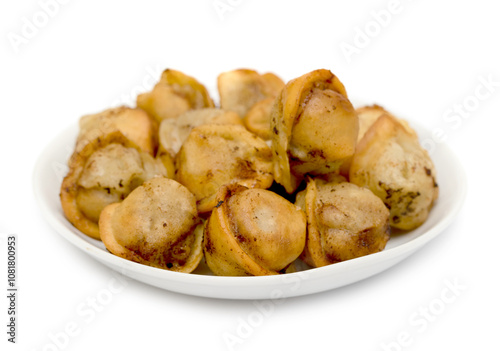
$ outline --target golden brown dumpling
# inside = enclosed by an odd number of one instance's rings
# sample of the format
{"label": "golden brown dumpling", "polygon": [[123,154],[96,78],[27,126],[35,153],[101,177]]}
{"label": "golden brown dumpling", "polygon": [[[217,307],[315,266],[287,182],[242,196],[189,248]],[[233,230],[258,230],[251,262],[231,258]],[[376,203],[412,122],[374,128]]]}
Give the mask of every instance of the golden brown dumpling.
{"label": "golden brown dumpling", "polygon": [[248,112],[244,118],[244,123],[246,128],[250,131],[257,135],[264,140],[270,140],[272,135],[271,130],[271,113],[274,103],[275,98],[267,98],[256,103]]}
{"label": "golden brown dumpling", "polygon": [[175,119],[167,119],[162,121],[159,130],[159,141],[160,147],[159,151],[168,153],[173,159],[187,138],[192,129],[198,126],[209,124],[234,124],[241,125],[243,124],[239,116],[233,111],[229,111],[213,108],[202,108],[204,109],[191,110],[184,113]]}
{"label": "golden brown dumpling", "polygon": [[339,177],[333,182],[328,183],[323,180],[315,179],[309,179],[306,189],[297,194],[296,204],[306,212],[307,218],[307,238],[304,252],[301,257],[308,264],[314,267],[319,267],[363,256],[383,250],[390,237],[389,212],[380,199],[369,190],[344,181]]}
{"label": "golden brown dumpling", "polygon": [[[393,118],[397,119],[394,115],[389,112],[382,107],[378,105],[374,104],[375,105],[361,107],[356,109],[356,113],[358,114],[359,122],[359,127],[358,142],[360,141],[367,131],[376,121],[380,116],[384,115],[388,115]],[[411,128],[407,122],[401,119],[397,120],[406,128],[409,133],[416,134]]]}
{"label": "golden brown dumpling", "polygon": [[122,201],[132,190],[146,180],[156,175],[166,175],[166,171],[163,165],[149,154],[142,151],[119,132],[114,132],[90,142],[79,152],[75,152],[71,158],[71,162],[69,172],[62,182],[60,195],[62,207],[67,218],[75,227],[84,233],[96,239],[100,238],[98,226],[99,217],[103,208],[109,204]]}
{"label": "golden brown dumpling", "polygon": [[109,205],[103,210],[99,223],[102,240],[108,250],[114,254],[123,258],[154,267],[175,271],[188,273],[193,271],[198,265],[203,256],[202,251],[203,227],[197,215],[195,198],[185,187],[173,180],[162,177],[154,177],[135,189],[123,202]]}
{"label": "golden brown dumpling", "polygon": [[199,213],[210,212],[216,204],[215,195],[219,188],[224,184],[235,183],[252,188],[267,188],[273,183],[271,150],[264,141],[248,131],[241,125],[203,125],[193,129],[184,143],[176,157],[176,179],[190,190],[196,196]]}
{"label": "golden brown dumpling", "polygon": [[178,71],[168,69],[163,72],[160,80],[155,86],[151,92],[138,95],[137,100],[137,106],[145,111],[159,122],[165,119],[174,118],[191,109],[198,109],[206,107],[214,107],[214,103],[210,97],[206,88],[194,78],[186,75]]}
{"label": "golden brown dumpling", "polygon": [[290,194],[294,191],[305,174],[327,174],[338,170],[342,163],[354,154],[358,133],[358,118],[348,98],[344,87],[337,77],[328,70],[320,69],[306,74],[287,83],[285,87],[275,101],[271,116],[272,143],[275,180],[282,185]]}
{"label": "golden brown dumpling", "polygon": [[242,119],[245,116],[251,107],[258,102],[269,97],[275,98],[284,86],[284,82],[278,77],[270,72],[262,75],[253,70],[247,69],[238,69],[232,71],[221,73],[218,78],[218,86],[221,108],[237,112]]}
{"label": "golden brown dumpling", "polygon": [[143,110],[124,107],[112,108],[96,114],[86,115],[81,118],[79,122],[79,133],[77,139],[75,150],[77,152],[81,151],[86,144],[95,139],[100,138],[115,131],[119,131],[144,151],[152,155],[155,153],[157,146],[157,124]]}
{"label": "golden brown dumpling", "polygon": [[[386,114],[393,116],[382,107],[375,104],[373,105],[360,107],[355,110],[359,120],[359,130],[358,135],[357,142],[359,142],[369,128],[381,115]],[[349,171],[352,160],[352,155],[342,163],[339,173],[343,176],[348,177],[349,175]]]}
{"label": "golden brown dumpling", "polygon": [[393,227],[405,230],[411,230],[422,224],[427,218],[433,203],[438,198],[438,186],[436,182],[436,173],[433,163],[426,150],[422,148],[414,131],[409,131],[409,125],[405,126],[393,117],[383,114],[368,130],[359,143],[350,168],[350,182],[369,189],[382,200],[390,211],[390,222]]}
{"label": "golden brown dumpling", "polygon": [[205,226],[204,247],[206,262],[210,269],[217,275],[233,276],[250,275],[269,275],[283,273],[292,262],[299,257],[304,247],[306,234],[306,221],[305,214],[301,209],[280,196],[270,191],[261,189],[250,189],[237,185],[232,185],[221,188],[217,195],[217,206],[213,211]]}

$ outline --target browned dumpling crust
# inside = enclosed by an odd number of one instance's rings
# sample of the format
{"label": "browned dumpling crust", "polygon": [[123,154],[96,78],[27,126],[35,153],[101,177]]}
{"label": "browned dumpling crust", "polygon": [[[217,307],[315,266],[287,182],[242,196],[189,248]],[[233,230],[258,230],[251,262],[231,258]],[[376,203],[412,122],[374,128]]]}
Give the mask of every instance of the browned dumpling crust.
{"label": "browned dumpling crust", "polygon": [[138,146],[141,150],[154,156],[157,146],[157,123],[143,110],[125,107],[118,107],[105,110],[99,113],[82,116],[79,122],[79,132],[76,143],[75,151],[80,152],[86,144],[95,139],[102,138],[108,134],[116,131],[120,132]]}
{"label": "browned dumpling crust", "polygon": [[368,130],[376,121],[379,117],[383,115],[387,115],[397,120],[407,129],[408,133],[415,134],[416,136],[415,132],[404,119],[399,119],[380,105],[375,104],[373,105],[360,107],[355,110],[358,115],[359,121],[359,126],[358,143]]}
{"label": "browned dumpling crust", "polygon": [[227,111],[215,108],[202,108],[204,109],[191,110],[184,113],[175,119],[167,119],[162,121],[159,130],[159,153],[167,152],[173,159],[179,151],[182,145],[187,138],[192,129],[199,126],[209,124],[230,124],[243,125],[241,118],[233,111]]}
{"label": "browned dumpling crust", "polygon": [[306,221],[305,214],[301,209],[280,196],[270,191],[262,189],[250,189],[237,185],[230,185],[221,188],[217,195],[217,206],[212,212],[205,226],[204,243],[204,249],[207,265],[217,275],[231,276],[254,275],[272,275],[284,272],[288,266],[298,258],[304,248],[306,235]]}
{"label": "browned dumpling crust", "polygon": [[246,186],[250,188],[268,188],[273,183],[271,150],[264,141],[248,131],[241,125],[203,125],[193,129],[184,143],[176,157],[175,163],[177,171],[176,178],[180,183],[184,185],[196,196],[199,213],[205,213],[211,211],[216,204],[215,196],[219,188],[225,184],[234,183]]}
{"label": "browned dumpling crust", "polygon": [[222,109],[234,111],[242,118],[246,115],[250,108],[258,102],[267,98],[275,98],[280,92],[285,83],[278,77],[272,73],[260,74],[254,70],[246,69],[239,69],[222,73],[218,76],[218,87],[220,98],[220,104]]}
{"label": "browned dumpling crust", "polygon": [[187,110],[209,107],[214,107],[213,101],[210,97],[206,88],[194,78],[172,69],[168,69],[163,72],[160,80],[155,86],[151,92],[138,95],[137,100],[137,106],[145,111],[160,123],[163,119],[176,118]]}
{"label": "browned dumpling crust", "polygon": [[195,197],[184,186],[173,180],[162,177],[154,177],[135,189],[123,202],[109,205],[103,210],[99,222],[102,240],[108,250],[114,254],[123,258],[154,267],[174,271],[190,273],[197,267],[203,256],[202,250],[203,226],[197,215]]}
{"label": "browned dumpling crust", "polygon": [[116,131],[87,143],[80,152],[76,152],[71,156],[70,170],[62,182],[60,195],[62,207],[66,217],[76,228],[92,238],[100,239],[98,224],[99,217],[103,208],[109,204],[122,201],[134,188],[156,175],[166,175],[166,171],[161,162],[155,159],[149,154],[142,151],[120,132]]}
{"label": "browned dumpling crust", "polygon": [[350,182],[369,189],[382,200],[390,211],[390,223],[393,227],[405,230],[411,230],[421,225],[427,218],[430,210],[439,193],[434,165],[426,150],[420,145],[416,133],[391,116],[384,114],[370,127],[359,143],[350,168]]}
{"label": "browned dumpling crust", "polygon": [[347,182],[340,177],[328,183],[323,180],[309,178],[306,189],[297,194],[296,204],[306,212],[307,218],[307,237],[305,249],[301,257],[306,263],[313,267],[319,267],[375,253],[383,250],[390,237],[389,212],[381,200],[369,190]]}
{"label": "browned dumpling crust", "polygon": [[358,133],[358,118],[352,105],[348,99],[344,86],[334,74],[327,70],[321,69],[306,74],[287,83],[285,87],[275,101],[271,116],[272,142],[275,180],[282,185],[290,194],[295,190],[305,174],[325,174],[337,171],[343,162],[354,154]]}
{"label": "browned dumpling crust", "polygon": [[251,108],[243,119],[245,127],[250,131],[257,135],[264,140],[270,140],[272,135],[271,128],[271,112],[274,104],[275,98],[268,98],[258,102]]}

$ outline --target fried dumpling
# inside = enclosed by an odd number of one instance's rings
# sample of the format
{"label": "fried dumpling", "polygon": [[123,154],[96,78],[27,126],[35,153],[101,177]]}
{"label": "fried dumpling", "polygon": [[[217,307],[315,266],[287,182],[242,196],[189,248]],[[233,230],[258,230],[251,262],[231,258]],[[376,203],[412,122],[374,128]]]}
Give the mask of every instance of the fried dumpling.
{"label": "fried dumpling", "polygon": [[177,171],[176,178],[180,183],[184,185],[196,196],[199,212],[203,213],[211,211],[216,204],[215,195],[221,185],[235,183],[252,188],[267,188],[273,183],[271,150],[264,141],[248,131],[241,125],[203,125],[193,129],[177,154],[175,162]]}
{"label": "fried dumpling", "polygon": [[325,174],[334,172],[339,170],[340,166],[354,154],[358,133],[358,118],[352,105],[348,99],[344,86],[333,73],[327,70],[321,69],[306,74],[287,83],[276,100],[271,115],[272,144],[274,163],[274,175],[277,182],[284,186],[290,194],[295,190],[305,174]]}
{"label": "fried dumpling", "polygon": [[215,106],[206,88],[194,78],[172,69],[168,69],[163,72],[160,80],[150,92],[138,95],[137,100],[137,106],[145,111],[160,123],[163,119],[175,118],[189,110]]}
{"label": "fried dumpling", "polygon": [[250,131],[257,135],[264,140],[270,140],[272,135],[271,128],[271,113],[274,103],[275,98],[268,98],[258,102],[251,108],[243,119],[245,127]]}
{"label": "fried dumpling", "polygon": [[246,69],[239,69],[222,73],[218,76],[218,86],[221,108],[237,112],[242,119],[252,107],[258,102],[267,98],[275,98],[284,86],[284,82],[278,77],[272,73],[260,74],[254,70]]}
{"label": "fried dumpling", "polygon": [[173,180],[162,177],[154,177],[135,189],[123,202],[109,205],[103,210],[99,222],[102,240],[108,250],[112,253],[123,258],[154,267],[181,272],[190,273],[197,267],[203,256],[202,246],[203,232],[203,226],[197,215],[195,197],[184,186]]}
{"label": "fried dumpling", "polygon": [[359,143],[350,168],[350,182],[369,189],[382,200],[390,211],[390,223],[393,227],[405,230],[411,230],[422,224],[427,218],[430,210],[438,195],[438,186],[436,182],[436,172],[432,161],[427,152],[420,144],[416,133],[391,116],[385,114],[378,118],[376,122],[370,127]]}
{"label": "fried dumpling", "polygon": [[105,110],[99,113],[82,116],[79,122],[79,132],[76,143],[75,150],[77,152],[81,151],[85,145],[91,141],[116,131],[120,132],[138,146],[141,150],[154,156],[157,146],[157,123],[149,117],[147,113],[139,109],[124,107],[118,107]]}
{"label": "fried dumpling", "polygon": [[396,119],[406,128],[409,133],[416,134],[405,120],[398,119],[392,114],[381,106],[376,104],[373,105],[360,107],[355,110],[358,115],[359,120],[359,124],[358,143],[368,130],[376,121],[380,116],[384,115],[388,115]]}
{"label": "fried dumpling", "polygon": [[72,155],[68,174],[62,182],[60,195],[62,207],[67,218],[75,227],[84,233],[96,239],[100,238],[98,226],[99,217],[103,208],[109,204],[122,201],[134,188],[156,175],[166,175],[166,171],[162,163],[147,153],[142,151],[120,132],[114,132],[105,136],[95,139],[87,144],[80,152],[76,152]]}
{"label": "fried dumpling", "polygon": [[339,176],[330,182],[319,179],[308,178],[307,188],[297,194],[296,204],[305,211],[307,218],[307,237],[305,249],[301,257],[306,263],[313,267],[319,267],[355,258],[382,251],[390,237],[389,212],[382,201],[369,190],[347,182]]}
{"label": "fried dumpling", "polygon": [[179,151],[182,145],[187,138],[192,129],[198,126],[209,124],[234,124],[241,125],[243,124],[240,117],[235,112],[214,108],[202,108],[204,109],[191,110],[184,113],[175,119],[167,119],[162,121],[159,130],[159,153],[167,152],[173,159]]}
{"label": "fried dumpling", "polygon": [[304,212],[298,207],[282,197],[270,191],[262,189],[250,189],[237,185],[230,185],[221,188],[217,195],[217,206],[212,212],[205,226],[204,247],[206,262],[210,269],[217,275],[231,276],[252,275],[272,275],[284,272],[290,264],[298,258],[304,248],[306,233],[306,220]]}

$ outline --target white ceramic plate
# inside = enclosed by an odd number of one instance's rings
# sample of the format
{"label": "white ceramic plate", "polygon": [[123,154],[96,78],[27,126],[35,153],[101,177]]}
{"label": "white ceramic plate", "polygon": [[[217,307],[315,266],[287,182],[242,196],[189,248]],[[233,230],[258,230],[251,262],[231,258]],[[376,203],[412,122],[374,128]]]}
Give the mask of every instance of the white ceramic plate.
{"label": "white ceramic plate", "polygon": [[[382,252],[320,268],[311,269],[285,275],[256,277],[221,277],[210,275],[202,267],[193,274],[177,273],[150,267],[122,259],[109,253],[101,242],[90,238],[78,231],[65,219],[59,200],[59,190],[61,182],[67,171],[66,163],[73,149],[77,131],[76,125],[61,133],[43,150],[36,165],[34,175],[34,189],[36,198],[43,214],[53,229],[77,247],[107,266],[125,275],[142,282],[168,290],[191,295],[229,299],[269,299],[305,295],[336,288],[367,278],[383,271],[403,260],[441,233],[453,220],[459,211],[465,199],[466,187],[465,174],[456,157],[446,145],[440,143],[431,155],[437,169],[437,176],[440,189],[440,197],[432,210],[428,219],[422,226],[413,231],[392,237]],[[411,122],[422,140],[430,137],[430,132]]]}

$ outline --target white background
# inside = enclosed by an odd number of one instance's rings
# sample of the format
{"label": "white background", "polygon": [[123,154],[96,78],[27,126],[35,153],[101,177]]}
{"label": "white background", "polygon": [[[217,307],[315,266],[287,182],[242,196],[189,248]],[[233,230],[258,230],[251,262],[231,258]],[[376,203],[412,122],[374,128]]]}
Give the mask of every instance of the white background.
{"label": "white background", "polygon": [[[18,345],[6,343],[6,298],[0,300],[0,350],[104,350],[181,349],[231,350],[225,339],[229,334],[239,338],[234,350],[385,350],[400,350],[499,349],[498,318],[500,311],[498,280],[500,233],[498,223],[498,174],[500,86],[500,54],[498,9],[491,0],[457,1],[401,0],[396,8],[390,0],[365,1],[219,1],[228,6],[222,15],[215,10],[213,0],[195,1],[71,1],[49,9],[51,16],[40,14],[44,10],[39,1],[2,1],[0,8],[0,100],[0,233],[16,233],[19,241]],[[168,66],[194,76],[213,90],[218,73],[241,67],[274,72],[287,81],[316,68],[329,68],[341,79],[353,100],[376,102],[422,124],[436,133],[435,148],[443,141],[456,152],[468,174],[468,198],[458,219],[445,232],[420,251],[392,269],[365,281],[332,291],[287,300],[255,323],[256,308],[252,301],[227,301],[192,297],[161,290],[129,280],[95,316],[83,316],[76,310],[104,292],[113,280],[112,272],[69,244],[49,227],[39,212],[32,191],[33,166],[44,146],[79,117],[131,99],[144,87],[150,88],[160,71]],[[464,288],[422,329],[412,324],[409,319],[431,305],[437,306],[448,281]],[[77,327],[78,335],[66,338],[61,335],[67,326]],[[0,285],[4,291],[6,271],[0,263]],[[467,115],[446,112],[463,107]],[[50,335],[58,337],[60,347],[55,347]],[[347,55],[341,48],[350,45],[353,52]],[[27,33],[28,22],[39,26]],[[243,325],[251,320],[255,327],[245,329]],[[0,246],[5,255],[5,235]],[[394,345],[403,336],[403,347]],[[391,17],[380,15],[391,9]]]}

